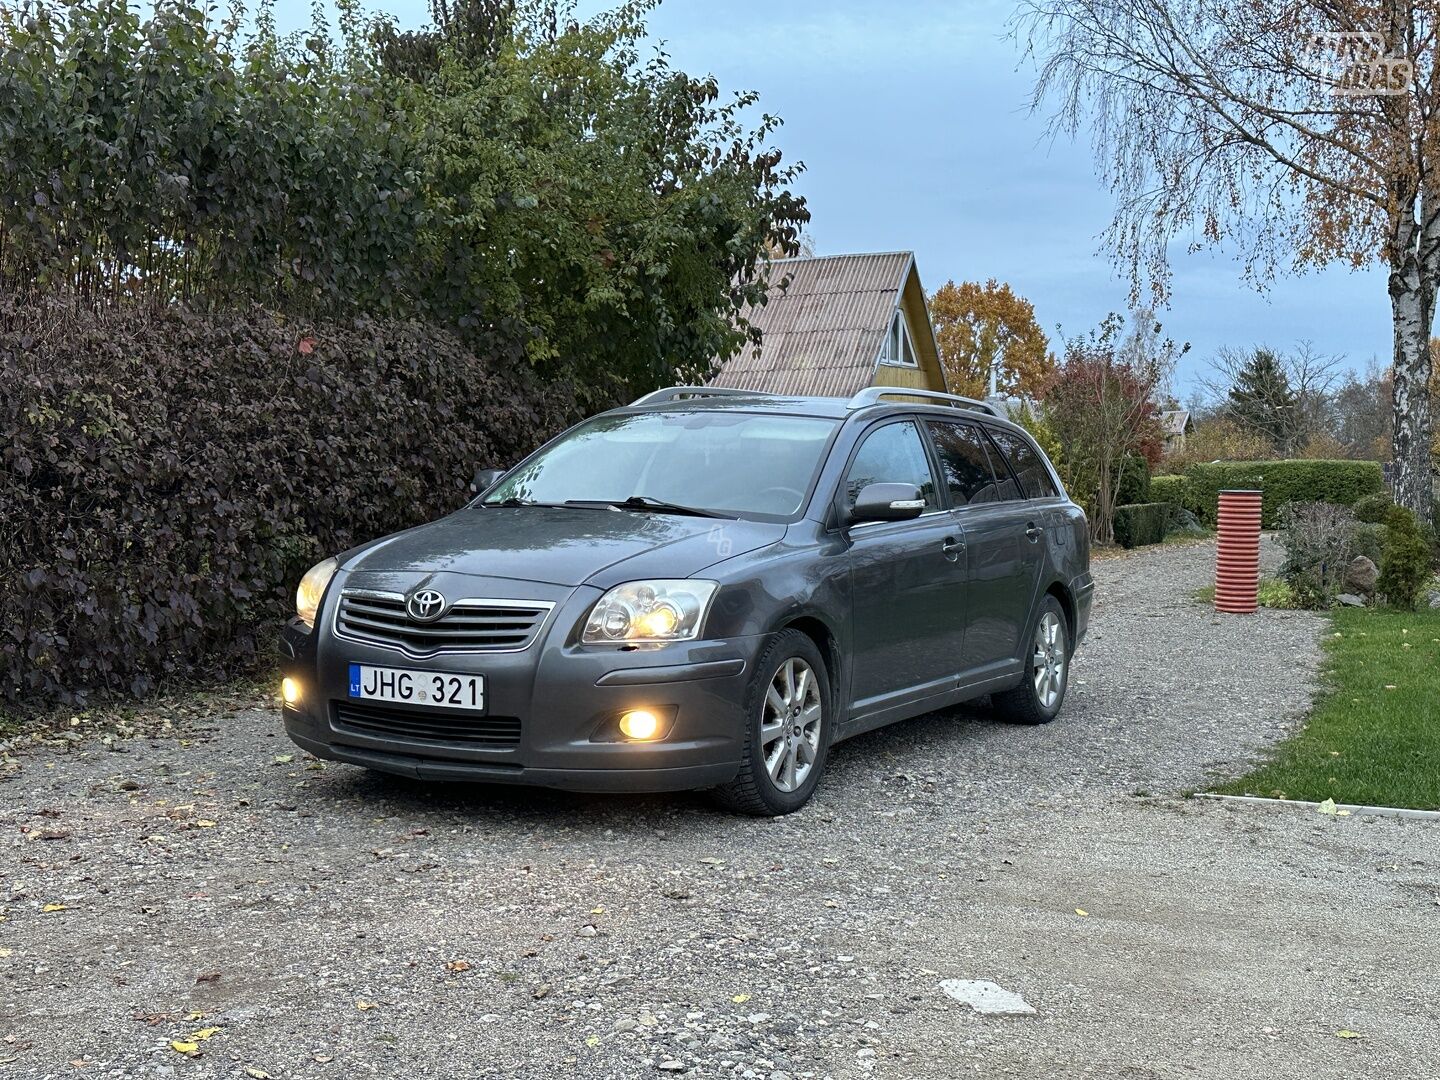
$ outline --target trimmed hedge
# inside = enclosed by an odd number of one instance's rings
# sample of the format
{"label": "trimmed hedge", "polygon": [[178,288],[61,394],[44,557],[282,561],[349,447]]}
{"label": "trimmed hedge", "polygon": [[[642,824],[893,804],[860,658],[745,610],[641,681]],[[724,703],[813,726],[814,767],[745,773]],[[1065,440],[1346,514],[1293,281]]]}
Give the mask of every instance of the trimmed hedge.
{"label": "trimmed hedge", "polygon": [[1116,507],[1114,518],[1114,531],[1116,542],[1126,549],[1163,542],[1177,507],[1172,502],[1150,502],[1146,503],[1123,505]]}
{"label": "trimmed hedge", "polygon": [[0,304],[0,701],[81,702],[89,695],[144,695],[163,681],[207,677],[241,669],[269,652],[300,575],[317,559],[453,510],[465,502],[475,468],[507,465],[567,423],[577,411],[568,387],[539,385],[527,371],[497,371],[442,332],[415,322],[294,323],[266,313],[202,317],[182,311],[98,317]]}
{"label": "trimmed hedge", "polygon": [[1219,491],[1233,489],[1259,489],[1263,491],[1262,522],[1265,528],[1277,527],[1280,508],[1289,503],[1317,501],[1349,506],[1364,496],[1382,492],[1385,488],[1382,470],[1378,462],[1346,460],[1276,460],[1272,461],[1226,462],[1192,465],[1186,470],[1187,492],[1194,501],[1193,510],[1209,525],[1215,525]]}
{"label": "trimmed hedge", "polygon": [[1191,504],[1189,483],[1184,475],[1161,475],[1152,477],[1149,487],[1151,501],[1172,503],[1177,506],[1194,512],[1194,508]]}

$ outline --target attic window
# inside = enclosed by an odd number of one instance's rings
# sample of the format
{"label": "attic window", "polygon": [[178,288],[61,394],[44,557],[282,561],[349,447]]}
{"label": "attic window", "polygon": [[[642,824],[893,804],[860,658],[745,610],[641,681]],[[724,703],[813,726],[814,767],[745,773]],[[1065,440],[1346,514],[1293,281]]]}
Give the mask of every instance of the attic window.
{"label": "attic window", "polygon": [[897,366],[918,367],[916,356],[903,313],[898,310],[894,316],[883,347],[880,359],[882,363]]}

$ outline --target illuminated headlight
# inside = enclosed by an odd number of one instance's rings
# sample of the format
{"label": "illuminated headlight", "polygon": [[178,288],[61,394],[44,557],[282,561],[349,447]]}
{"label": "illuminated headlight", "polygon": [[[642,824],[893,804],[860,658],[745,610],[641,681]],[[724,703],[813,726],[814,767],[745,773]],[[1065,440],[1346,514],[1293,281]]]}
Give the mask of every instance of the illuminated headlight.
{"label": "illuminated headlight", "polygon": [[692,640],[699,636],[708,607],[717,587],[715,582],[684,579],[632,582],[612,588],[597,603],[590,613],[582,637],[582,642],[588,644],[635,642],[662,642]]}
{"label": "illuminated headlight", "polygon": [[301,620],[308,626],[313,628],[319,606],[326,587],[338,568],[337,559],[328,558],[314,566],[303,576],[296,593],[296,611]]}

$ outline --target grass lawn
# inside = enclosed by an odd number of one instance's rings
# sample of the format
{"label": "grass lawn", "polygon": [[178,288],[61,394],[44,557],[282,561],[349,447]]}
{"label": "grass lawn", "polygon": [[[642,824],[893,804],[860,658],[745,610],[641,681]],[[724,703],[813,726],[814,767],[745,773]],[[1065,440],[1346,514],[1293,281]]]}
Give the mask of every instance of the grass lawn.
{"label": "grass lawn", "polygon": [[1303,731],[1278,746],[1272,760],[1244,778],[1217,788],[1216,792],[1371,805],[1440,809],[1440,611],[1406,612],[1341,609],[1333,612],[1333,636],[1327,640],[1324,689]]}

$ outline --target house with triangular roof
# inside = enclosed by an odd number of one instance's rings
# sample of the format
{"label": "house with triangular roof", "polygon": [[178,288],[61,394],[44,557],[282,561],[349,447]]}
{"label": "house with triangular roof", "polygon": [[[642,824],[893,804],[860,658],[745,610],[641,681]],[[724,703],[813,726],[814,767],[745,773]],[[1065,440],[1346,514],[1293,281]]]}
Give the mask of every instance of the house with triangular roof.
{"label": "house with triangular roof", "polygon": [[759,348],[749,346],[719,364],[710,385],[806,396],[848,397],[869,386],[882,385],[944,392],[946,385],[924,293],[912,251],[782,259],[771,263],[772,284],[765,303],[747,308],[744,317],[761,331]]}

